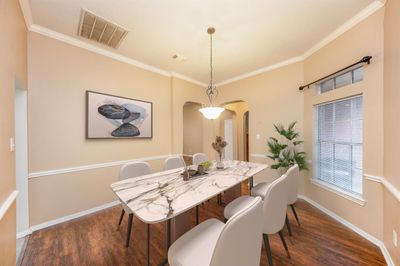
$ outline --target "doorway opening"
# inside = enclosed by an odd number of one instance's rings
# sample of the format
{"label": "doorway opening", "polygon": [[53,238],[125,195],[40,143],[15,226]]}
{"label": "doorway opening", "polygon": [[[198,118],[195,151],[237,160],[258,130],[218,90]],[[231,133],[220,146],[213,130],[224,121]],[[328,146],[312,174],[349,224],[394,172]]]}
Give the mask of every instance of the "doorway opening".
{"label": "doorway opening", "polygon": [[27,241],[26,236],[30,234],[29,225],[28,187],[28,128],[27,105],[27,90],[23,87],[22,82],[16,78],[15,83],[14,111],[15,117],[15,161],[16,183],[16,188],[19,192],[16,201],[16,218],[17,240],[17,261],[19,261]]}
{"label": "doorway opening", "polygon": [[[230,159],[245,161],[249,161],[249,140],[248,136],[249,128],[249,110],[248,103],[239,99],[238,101],[229,102],[222,105],[225,109],[224,113],[220,116],[220,127],[224,129],[219,132],[225,139],[229,144],[225,149],[225,158],[229,160]],[[233,156],[230,154],[233,153]]]}

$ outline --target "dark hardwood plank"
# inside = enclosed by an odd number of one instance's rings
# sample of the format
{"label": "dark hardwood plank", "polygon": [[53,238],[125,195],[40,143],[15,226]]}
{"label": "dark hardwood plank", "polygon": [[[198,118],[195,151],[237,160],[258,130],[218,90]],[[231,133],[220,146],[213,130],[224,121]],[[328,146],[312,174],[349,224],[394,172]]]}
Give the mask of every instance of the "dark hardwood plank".
{"label": "dark hardwood plank", "polygon": [[[22,262],[23,265],[145,265],[146,259],[146,225],[137,219],[134,219],[131,240],[129,248],[125,248],[125,241],[127,226],[127,215],[123,221],[118,231],[117,226],[121,209],[119,206],[42,230],[35,232],[30,236]],[[287,211],[292,227],[293,237],[289,238],[286,227],[284,231],[290,253],[290,258],[288,258],[278,234],[269,237],[273,256],[274,265],[341,265],[386,265],[380,249],[302,200],[296,203],[296,208],[301,224],[299,228],[291,211]],[[151,225],[151,265],[158,265],[166,254],[166,242],[165,223]],[[209,202],[200,206],[200,221],[213,217],[223,220],[223,207],[218,205],[215,198]],[[261,265],[268,265],[263,245]],[[193,227],[195,224],[195,210],[193,209],[191,215],[191,220]],[[244,182],[242,189],[244,194],[248,194],[248,189]]]}

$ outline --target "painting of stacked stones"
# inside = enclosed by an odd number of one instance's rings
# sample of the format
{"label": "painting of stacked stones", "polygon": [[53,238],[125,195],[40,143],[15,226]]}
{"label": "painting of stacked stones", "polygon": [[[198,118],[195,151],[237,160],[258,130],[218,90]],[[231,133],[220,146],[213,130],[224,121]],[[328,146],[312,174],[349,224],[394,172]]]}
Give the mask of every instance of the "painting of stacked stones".
{"label": "painting of stacked stones", "polygon": [[110,95],[89,91],[87,91],[87,138],[152,138],[152,103],[138,100]]}

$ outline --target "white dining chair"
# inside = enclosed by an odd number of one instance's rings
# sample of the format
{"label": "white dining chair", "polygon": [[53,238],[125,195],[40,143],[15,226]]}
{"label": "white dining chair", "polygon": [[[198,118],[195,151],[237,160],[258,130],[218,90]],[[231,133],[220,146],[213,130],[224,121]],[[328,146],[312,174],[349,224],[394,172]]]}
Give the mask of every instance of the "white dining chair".
{"label": "white dining chair", "polygon": [[185,167],[186,164],[185,163],[183,159],[179,156],[171,156],[167,158],[164,163],[164,170],[171,170],[173,169]]}
{"label": "white dining chair", "polygon": [[[267,188],[263,201],[263,236],[267,255],[269,263],[269,265],[273,265],[272,261],[271,248],[270,248],[268,235],[279,233],[280,238],[287,253],[289,252],[282,230],[285,224],[288,199],[288,180],[285,174],[279,178],[272,182]],[[252,201],[253,197],[245,195],[239,197],[227,205],[224,210],[224,218],[229,220],[232,216],[239,212]]]}
{"label": "white dining chair", "polygon": [[[151,174],[151,170],[150,165],[146,162],[131,162],[133,163],[128,163],[122,166],[120,170],[119,177],[120,180],[123,180],[129,178],[137,177],[149,174]],[[123,208],[120,217],[119,221],[118,226],[119,227],[123,219],[125,212],[129,214],[128,223],[126,242],[126,247],[129,247],[130,238],[132,227],[133,218],[133,214],[129,207],[124,203],[121,201],[122,206]]]}
{"label": "white dining chair", "polygon": [[[300,173],[299,166],[296,164],[289,168],[289,169],[286,174],[287,175],[288,183],[288,206],[290,206],[297,222],[300,227],[300,222],[297,214],[295,208],[295,204],[298,198],[298,190],[300,179]],[[292,234],[289,219],[287,218],[286,217],[286,221],[290,236]]]}
{"label": "white dining chair", "polygon": [[[208,160],[207,155],[203,153],[197,153],[193,155],[192,160],[193,165],[199,165],[199,164]],[[219,194],[217,197],[217,201],[218,205],[222,205],[222,194]]]}
{"label": "white dining chair", "polygon": [[203,162],[207,161],[208,159],[206,155],[207,154],[201,153],[195,153],[192,158],[193,162],[192,160],[193,165],[198,165]]}
{"label": "white dining chair", "polygon": [[262,234],[262,199],[258,197],[252,199],[247,206],[230,218],[225,224],[216,219],[210,219],[203,222],[186,233],[173,243],[168,252],[168,261],[170,266],[220,266],[224,265],[235,266],[244,266],[242,265],[256,266],[260,265]]}

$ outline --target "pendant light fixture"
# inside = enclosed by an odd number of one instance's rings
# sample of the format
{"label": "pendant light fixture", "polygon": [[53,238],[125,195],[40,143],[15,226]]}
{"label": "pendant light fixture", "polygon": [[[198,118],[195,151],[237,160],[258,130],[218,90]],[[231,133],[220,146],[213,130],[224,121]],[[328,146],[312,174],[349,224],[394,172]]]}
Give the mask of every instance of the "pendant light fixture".
{"label": "pendant light fixture", "polygon": [[214,99],[217,97],[218,93],[216,86],[213,83],[213,64],[212,43],[212,36],[215,32],[215,28],[211,27],[207,28],[207,32],[210,36],[210,82],[207,88],[206,93],[208,97],[210,104],[210,106],[199,109],[199,111],[203,114],[205,118],[210,119],[217,119],[219,116],[225,109],[221,107],[213,107]]}

